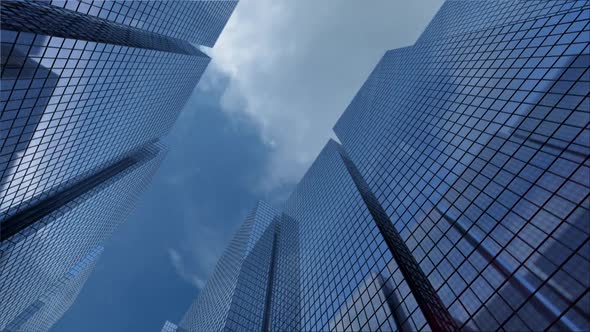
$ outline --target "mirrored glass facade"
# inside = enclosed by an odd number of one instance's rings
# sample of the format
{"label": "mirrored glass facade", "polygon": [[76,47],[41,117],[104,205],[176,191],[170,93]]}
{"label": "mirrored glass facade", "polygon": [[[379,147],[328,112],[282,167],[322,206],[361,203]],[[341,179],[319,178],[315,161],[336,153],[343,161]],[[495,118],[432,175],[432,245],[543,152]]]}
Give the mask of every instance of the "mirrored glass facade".
{"label": "mirrored glass facade", "polygon": [[[104,43],[104,39],[113,38],[117,34],[110,32],[97,37],[99,30],[90,29],[88,37],[67,30],[58,37],[29,32],[2,29],[2,114],[0,121],[2,143],[0,159],[0,220],[29,207],[64,186],[77,182],[99,167],[113,163],[136,148],[155,140],[167,133],[200,78],[210,59],[190,45],[193,51],[188,55],[185,48],[171,47],[166,51],[150,49],[151,43],[141,42],[131,47]],[[15,21],[28,26],[37,19],[30,8],[3,0],[3,22]],[[150,39],[123,25],[116,25],[106,22],[108,26],[126,36],[136,36],[139,41]],[[42,33],[57,33],[48,28],[43,28]],[[56,13],[56,21],[66,14]],[[48,11],[53,8],[46,4],[44,10]],[[73,38],[63,38],[71,33]]]}
{"label": "mirrored glass facade", "polygon": [[[205,287],[179,323],[176,331],[216,331],[220,330],[243,331],[269,330],[273,327],[283,330],[299,330],[299,262],[298,245],[299,241],[298,226],[294,219],[280,213],[261,200],[239,229],[219,260]],[[168,331],[174,324],[167,322],[161,332]]]}
{"label": "mirrored glass facade", "polygon": [[261,327],[268,282],[268,273],[274,238],[274,226],[273,221],[278,213],[266,203],[261,201],[248,216],[222,255],[217,264],[205,287],[200,294],[198,299],[193,303],[178,326],[188,330],[211,331],[224,329],[228,326],[235,326],[237,330],[247,330],[246,326],[252,329]]}
{"label": "mirrored glass facade", "polygon": [[26,332],[37,331],[47,331],[57,322],[73,303],[93,269],[98,258],[104,249],[100,245],[94,249],[63,276],[40,298],[23,311],[14,319],[8,324],[5,330]]}
{"label": "mirrored glass facade", "polygon": [[[133,210],[139,198],[165,155],[154,146],[148,150],[141,151],[136,161],[117,173],[104,178],[102,182],[90,187],[86,192],[78,192],[68,200],[64,199],[58,207],[52,210],[40,205],[41,215],[31,214],[24,220],[35,219],[32,223],[1,242],[0,247],[0,319],[0,330],[6,328],[38,301],[42,301],[47,292],[60,287],[76,265],[98,246],[104,243]],[[18,323],[24,326],[28,324]]]}
{"label": "mirrored glass facade", "polygon": [[164,155],[159,139],[168,132],[202,75],[210,59],[198,46],[213,46],[236,4],[231,1],[17,1],[0,1],[1,45],[0,128],[0,331],[47,331],[72,304],[98,257],[98,249],[129,215]]}
{"label": "mirrored glass facade", "polygon": [[[250,252],[260,275],[257,285],[239,284],[233,293],[251,292],[249,310],[240,310],[244,324],[262,319],[262,325],[232,325],[227,318],[215,330],[243,330],[243,326],[265,330],[344,331],[485,330],[529,331],[548,330],[590,330],[590,4],[586,1],[446,1],[414,46],[387,51],[333,128],[341,144],[329,141],[274,220],[255,246],[267,249],[267,253]],[[270,246],[270,234],[288,223],[292,223],[290,241]],[[184,327],[189,331],[201,331],[207,315]],[[290,253],[289,260],[273,260],[277,253]],[[281,280],[281,271],[291,271],[289,280]],[[267,297],[259,296],[267,283]]]}
{"label": "mirrored glass facade", "polygon": [[540,330],[550,328],[562,330],[587,330],[590,323],[588,290],[590,286],[589,210],[590,174],[588,161],[589,149],[589,6],[587,2],[447,2],[414,47],[387,52],[336,125],[335,131],[354,163],[453,317],[462,328],[478,330]]}
{"label": "mirrored glass facade", "polygon": [[192,43],[212,48],[238,1],[234,0],[208,0],[186,1],[175,1],[157,0],[153,1],[95,0],[50,0],[51,5],[71,10],[85,15],[94,16],[109,21],[179,39],[186,40]]}

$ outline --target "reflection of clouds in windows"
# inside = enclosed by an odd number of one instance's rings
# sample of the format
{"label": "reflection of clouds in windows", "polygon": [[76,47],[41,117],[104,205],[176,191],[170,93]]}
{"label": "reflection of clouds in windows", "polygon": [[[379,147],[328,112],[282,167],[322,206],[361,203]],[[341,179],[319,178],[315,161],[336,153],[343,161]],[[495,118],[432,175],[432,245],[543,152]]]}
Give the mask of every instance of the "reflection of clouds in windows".
{"label": "reflection of clouds in windows", "polygon": [[192,43],[212,47],[237,3],[237,0],[204,1],[169,1],[164,5],[161,1],[89,0],[43,0],[54,6],[63,8],[87,15],[96,17],[128,26],[172,37],[186,40]]}
{"label": "reflection of clouds in windows", "polygon": [[[4,217],[30,205],[70,182],[85,176],[129,153],[138,146],[151,141],[165,133],[171,126],[209,61],[207,57],[150,50],[56,37],[49,37],[26,33],[3,31],[2,44],[9,48],[13,44],[21,50],[34,45],[32,60],[25,63],[30,70],[20,73],[19,79],[14,81],[14,87],[3,117],[14,116],[16,111],[24,121],[30,120],[23,135],[9,139],[2,149],[2,154],[8,156],[7,149],[17,149],[16,154],[10,154],[10,165],[2,177],[2,188],[5,195],[0,196],[0,205]],[[3,122],[3,126],[11,126],[13,133],[20,128],[11,122]],[[32,77],[32,81],[25,81],[24,73]],[[19,76],[19,67],[11,72]],[[27,105],[31,105],[31,110],[27,112]],[[160,65],[152,66],[156,62]]]}
{"label": "reflection of clouds in windows", "polygon": [[[48,43],[48,36],[39,36],[35,41],[28,54],[22,53],[16,45],[11,49],[10,45],[3,43],[2,48],[3,61],[6,65],[2,77],[2,83],[8,85],[7,80],[13,81],[9,84],[15,87],[11,96],[7,98],[7,104],[18,101],[22,98],[22,103],[14,109],[10,106],[5,107],[5,115],[0,120],[3,144],[0,153],[0,167],[4,166],[0,171],[0,196],[4,197],[0,202],[0,210],[5,210],[24,199],[30,198],[35,193],[35,188],[28,186],[32,179],[32,174],[25,175],[28,169],[34,169],[38,162],[32,154],[32,149],[39,149],[38,144],[43,134],[39,132],[46,126],[38,126],[52,116],[47,109],[48,104],[56,101],[53,93],[58,83],[58,75],[49,69],[39,64],[39,58],[34,57],[42,53],[42,45]],[[3,36],[8,36],[8,32],[3,32]],[[24,45],[28,49],[30,45]],[[17,198],[14,202],[11,198]],[[9,117],[14,118],[11,122]]]}
{"label": "reflection of clouds in windows", "polygon": [[[517,77],[524,77],[517,79],[510,77],[504,78],[507,80],[511,79],[510,84],[512,85],[523,84],[515,90],[514,94],[501,110],[508,119],[506,122],[501,122],[502,126],[499,133],[503,137],[510,137],[525,118],[529,116],[537,107],[542,108],[557,106],[558,100],[553,100],[552,104],[548,105],[541,102],[547,92],[550,92],[557,85],[577,80],[576,78],[566,76],[562,78],[562,74],[568,74],[567,68],[571,66],[576,57],[570,55],[566,55],[559,57],[555,56],[553,60],[549,61],[542,61],[541,58],[536,58],[538,68],[528,68],[528,77],[520,71]],[[566,45],[556,46],[557,49],[565,50]],[[530,95],[526,95],[527,91]]]}
{"label": "reflection of clouds in windows", "polygon": [[[378,279],[379,277],[373,273],[367,276],[363,283],[353,291],[347,300],[339,309],[331,319],[329,325],[330,331],[342,331],[349,330],[358,331],[363,327],[367,330],[375,331],[379,330],[386,331],[393,331],[392,327],[397,327],[396,321],[394,320],[390,311],[383,293],[382,286]],[[391,320],[390,324],[382,326],[387,320]],[[349,314],[349,310],[354,312]]]}
{"label": "reflection of clouds in windows", "polygon": [[47,290],[39,299],[34,302],[25,310],[7,325],[7,330],[14,331],[48,331],[63,315],[68,310],[75,300],[91,273],[103,249],[100,245],[92,250],[66,273],[60,276]]}
{"label": "reflection of clouds in windows", "polygon": [[[59,94],[53,94],[49,100],[47,107],[41,118],[40,124],[33,134],[31,143],[23,153],[29,161],[22,159],[17,163],[18,167],[14,172],[26,175],[12,180],[11,187],[19,188],[16,194],[21,202],[29,199],[43,191],[49,190],[61,184],[60,178],[64,178],[65,169],[60,169],[60,158],[55,158],[54,151],[59,150],[61,155],[66,155],[72,150],[72,146],[76,144],[78,136],[82,129],[77,121],[69,121],[64,125],[64,119],[72,118],[77,109],[69,109],[61,111],[59,105],[63,98],[62,90]],[[67,86],[71,77],[60,77],[57,83],[57,87]],[[37,175],[35,183],[30,183],[39,165],[43,165],[43,172],[41,176]],[[80,100],[70,99],[69,102],[77,102]],[[84,116],[79,116],[78,120],[84,120]],[[42,144],[43,140],[47,144]],[[20,203],[16,200],[15,204]]]}
{"label": "reflection of clouds in windows", "polygon": [[[579,330],[588,325],[588,315],[579,314],[589,282],[574,265],[587,266],[588,256],[581,245],[588,238],[589,230],[577,227],[577,236],[563,230],[573,227],[575,219],[588,214],[588,135],[587,78],[581,78],[588,69],[588,10],[586,2],[506,2],[501,4],[474,2],[447,2],[416,44],[410,48],[388,52],[351,103],[335,128],[338,136],[412,251],[454,316],[467,328],[490,330],[501,328],[541,330],[550,327]],[[565,255],[552,263],[554,275],[532,276],[533,265],[544,260],[543,255],[556,256],[557,251]],[[549,289],[555,277],[573,281],[564,302]],[[549,250],[548,243],[577,242],[567,250]]]}
{"label": "reflection of clouds in windows", "polygon": [[78,261],[111,236],[112,232],[128,217],[153,173],[159,165],[164,154],[152,155],[157,149],[147,152],[146,159],[132,165],[81,194],[62,204],[52,211],[12,236],[7,240],[0,243],[0,303],[11,303],[0,308],[0,330],[31,304],[38,299],[65,274],[74,267]]}

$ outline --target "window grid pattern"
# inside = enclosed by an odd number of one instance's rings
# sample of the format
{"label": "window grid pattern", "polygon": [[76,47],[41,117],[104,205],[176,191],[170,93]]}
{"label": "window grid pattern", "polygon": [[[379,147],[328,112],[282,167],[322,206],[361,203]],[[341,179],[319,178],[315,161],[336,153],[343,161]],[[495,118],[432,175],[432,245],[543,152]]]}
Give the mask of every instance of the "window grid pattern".
{"label": "window grid pattern", "polygon": [[300,276],[299,241],[299,227],[297,221],[282,213],[276,224],[278,244],[276,250],[276,262],[271,291],[270,316],[269,331],[300,331]]}
{"label": "window grid pattern", "polygon": [[110,21],[140,29],[184,40],[204,46],[213,47],[216,41],[237,3],[237,0],[190,1],[111,1],[89,0],[51,0],[51,5],[75,11],[85,15],[93,16]]}
{"label": "window grid pattern", "polygon": [[177,332],[178,327],[174,324],[168,321],[166,321],[163,326],[161,332]]}
{"label": "window grid pattern", "polygon": [[275,237],[275,224],[271,224],[266,230],[253,247],[245,258],[240,270],[238,279],[231,303],[224,331],[253,331],[262,330],[265,313],[269,279],[270,275],[269,272],[271,265],[271,257],[273,253],[273,244]]}
{"label": "window grid pattern", "polygon": [[187,41],[173,38],[89,16],[72,11],[55,7],[45,3],[6,0],[0,4],[0,13],[2,20],[2,29],[6,30],[37,33],[37,34],[112,44],[193,55],[204,55]]}
{"label": "window grid pattern", "polygon": [[[264,237],[265,230],[270,225],[277,213],[271,206],[261,200],[248,216],[222,255],[202,291],[185,314],[178,326],[190,331],[220,331],[226,329],[231,306],[235,297],[237,284],[245,283],[247,287],[251,285],[252,281],[240,281],[241,276],[240,272],[245,261],[247,252],[253,254],[255,245],[248,252],[249,245],[255,237],[258,241]],[[258,275],[254,272],[253,276],[246,276],[243,278],[265,278],[263,274]],[[250,261],[245,269],[252,269],[252,264],[261,264]],[[267,283],[262,284],[255,287],[265,287]],[[238,319],[238,324],[247,324]],[[264,307],[263,300],[259,306]]]}
{"label": "window grid pattern", "polygon": [[533,19],[552,16],[586,6],[585,1],[567,0],[551,0],[549,1],[505,1],[487,2],[467,1],[453,1],[445,2],[443,9],[439,11],[432,20],[417,42],[427,42],[469,32],[488,29],[494,26],[499,26],[521,22]]}
{"label": "window grid pattern", "polygon": [[2,30],[2,112],[0,119],[0,220],[25,208],[49,195],[59,187],[78,180],[97,168],[114,162],[134,149],[163,135],[169,130],[207,65],[210,58],[171,53],[20,32]]}
{"label": "window grid pattern", "polygon": [[[146,2],[140,1],[90,2],[90,11],[83,12],[84,5],[77,1],[63,2],[3,1],[2,6],[0,112],[0,223],[7,220],[10,232],[0,242],[0,319],[0,331],[16,319],[21,328],[28,331],[48,314],[59,315],[42,297],[50,288],[76,296],[58,280],[90,250],[105,241],[128,215],[163,157],[157,142],[170,128],[209,62],[209,58],[190,42],[212,46],[235,6],[235,2]],[[57,209],[43,210],[57,198],[62,199]],[[114,174],[120,165],[126,166],[122,172]],[[31,214],[35,216],[34,222],[28,224]],[[98,185],[103,176],[108,179]],[[107,175],[103,170],[114,170]]]}
{"label": "window grid pattern", "polygon": [[147,186],[164,155],[162,152],[154,155],[161,148],[153,146],[147,148],[146,153],[152,157],[142,163],[138,163],[58,209],[0,244],[0,303],[11,303],[0,308],[0,329],[2,329],[30,305],[36,301],[79,261],[95,248],[104,242],[121,223],[125,221],[134,208],[140,195]]}
{"label": "window grid pattern", "polygon": [[[588,304],[590,257],[588,219],[590,182],[589,79],[589,14],[587,1],[565,8],[547,10],[550,14],[523,21],[518,14],[511,19],[518,22],[497,21],[500,26],[491,26],[494,20],[486,19],[487,30],[469,32],[441,39],[424,37],[413,47],[391,51],[386,54],[334,128],[355,163],[454,317],[465,327],[476,329],[539,330],[549,328],[583,330],[590,326]],[[462,5],[447,1],[437,16],[454,17]],[[552,2],[526,2],[531,5],[555,6]],[[496,3],[470,2],[469,6],[485,6]],[[424,34],[437,35],[434,23]],[[503,2],[503,11],[514,9]],[[491,12],[480,8],[481,16]]]}
{"label": "window grid pattern", "polygon": [[48,331],[58,321],[74,302],[78,294],[84,285],[94,268],[95,264],[103,250],[100,246],[95,248],[85,257],[63,276],[38,300],[8,325],[7,329],[12,332]]}
{"label": "window grid pattern", "polygon": [[[447,1],[415,46],[387,51],[334,128],[345,148],[330,140],[284,205],[284,215],[277,225],[279,230],[293,220],[296,241],[280,243],[279,252],[297,252],[296,257],[278,263],[278,273],[272,287],[271,330],[335,331],[356,330],[431,330],[415,299],[421,288],[410,289],[374,221],[375,204],[382,209],[428,279],[456,325],[466,330],[588,330],[590,326],[590,153],[590,5],[587,1],[461,2]],[[296,293],[298,305],[276,306],[276,297]],[[376,198],[377,204],[365,201],[358,188]],[[290,282],[281,271],[293,271]],[[256,280],[261,288],[269,279],[261,278]],[[345,161],[358,167],[358,175]],[[260,305],[260,296],[249,297]]]}
{"label": "window grid pattern", "polygon": [[[410,290],[394,260],[348,172],[340,156],[337,143],[330,141],[310,168],[286,203],[285,213],[299,222],[300,238],[300,251],[301,329],[307,331],[316,331],[334,328],[348,330],[366,330],[373,326],[378,316],[379,329],[395,331],[398,323],[408,329],[415,330],[425,327],[426,322]],[[395,310],[404,312],[405,321],[396,322],[391,313],[387,316],[382,315],[389,309],[387,302],[378,300],[378,293],[367,293],[374,288],[367,287],[366,281],[373,274],[383,275],[390,290],[390,295],[406,300]],[[365,307],[364,299],[372,299],[371,306]],[[367,319],[358,320],[354,317],[368,315]],[[367,325],[359,326],[360,321]]]}
{"label": "window grid pattern", "polygon": [[[382,305],[387,302],[381,283],[379,282],[380,278],[378,274],[370,274],[351,295],[347,300],[346,304],[342,306],[340,311],[332,319],[330,323],[330,331],[341,331],[354,330],[361,327],[365,330],[370,331],[386,331],[391,330],[392,326],[381,327],[383,321],[387,321],[389,317],[394,317],[391,312],[388,305]],[[353,316],[348,308],[355,307],[356,312]],[[395,326],[399,331],[399,326]],[[338,322],[337,325],[333,322]]]}

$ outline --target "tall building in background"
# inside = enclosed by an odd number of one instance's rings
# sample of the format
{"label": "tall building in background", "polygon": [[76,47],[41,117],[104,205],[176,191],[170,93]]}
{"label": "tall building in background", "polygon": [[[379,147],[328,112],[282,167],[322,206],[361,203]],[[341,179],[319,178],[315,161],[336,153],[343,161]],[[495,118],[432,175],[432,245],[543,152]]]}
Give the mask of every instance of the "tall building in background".
{"label": "tall building in background", "polygon": [[102,244],[129,215],[164,155],[164,150],[157,141],[170,129],[210,61],[209,57],[198,49],[198,45],[212,47],[236,5],[236,1],[4,1],[0,2],[1,39],[0,198],[0,331],[45,331],[58,320],[72,303],[94,266]]}
{"label": "tall building in background", "polygon": [[92,271],[103,249],[101,246],[98,246],[60,278],[58,282],[53,284],[41,297],[30,305],[6,326],[6,330],[11,331],[48,331],[65,313],[73,303],[81,290]]}
{"label": "tall building in background", "polygon": [[250,213],[219,260],[206,288],[201,295],[202,301],[195,302],[181,321],[179,326],[194,326],[201,330],[213,331],[222,329],[228,324],[232,324],[236,319],[244,325],[244,331],[251,321],[259,321],[263,315],[265,295],[268,283],[267,278],[270,267],[270,257],[272,253],[272,243],[274,239],[274,231],[273,220],[277,214],[270,206],[263,202],[259,202],[255,209]]}
{"label": "tall building in background", "polygon": [[[192,308],[241,307],[240,294],[249,293],[248,308],[237,310],[237,324],[226,314],[200,316],[196,310],[189,310],[177,331],[232,330],[368,331],[545,330],[590,331],[590,3],[586,1],[446,1],[414,46],[387,51],[334,127],[341,144],[329,141],[284,206],[254,246],[266,252],[241,252],[240,264],[221,268],[223,259]],[[226,298],[208,296],[228,269],[232,271],[232,280],[248,279],[248,283],[232,283]],[[292,231],[287,241],[275,241],[269,234],[288,225]],[[290,259],[274,260],[276,253],[289,253]],[[243,262],[259,267],[254,273]],[[280,283],[281,275],[292,279]]]}
{"label": "tall building in background", "polygon": [[[275,210],[262,200],[248,216],[222,255],[198,300],[194,302],[177,326],[167,321],[162,331],[214,331],[226,329],[244,331],[259,330],[265,326],[280,325],[287,329],[299,329],[290,325],[294,323],[292,316],[298,314],[298,258],[297,251],[289,250],[298,246],[297,224],[291,219]],[[281,289],[277,294],[276,289]]]}

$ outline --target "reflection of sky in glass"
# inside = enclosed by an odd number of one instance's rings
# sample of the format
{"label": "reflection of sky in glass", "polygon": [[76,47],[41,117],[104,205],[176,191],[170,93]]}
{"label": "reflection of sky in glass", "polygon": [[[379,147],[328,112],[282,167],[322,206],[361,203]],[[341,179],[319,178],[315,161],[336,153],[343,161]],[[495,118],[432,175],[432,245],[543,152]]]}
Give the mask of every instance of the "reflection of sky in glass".
{"label": "reflection of sky in glass", "polygon": [[[354,316],[364,310],[371,314],[390,311],[386,302],[375,300],[378,304],[374,307],[362,309],[356,306],[345,306],[355,299],[366,298],[368,290],[364,280],[370,280],[373,273],[382,273],[385,277],[383,281],[393,293],[400,294],[401,299],[409,296],[407,283],[403,280],[399,269],[347,169],[339,152],[340,147],[333,141],[329,141],[287,201],[285,212],[299,223],[300,235],[300,250],[301,330],[325,330],[331,326],[346,323],[333,318],[338,317]],[[409,300],[399,310],[406,314],[406,320],[399,323],[411,329],[418,329],[426,323],[423,315],[417,308],[416,303]],[[371,320],[371,324],[381,325],[384,330],[395,330],[395,322],[385,316],[377,322]],[[360,322],[355,320],[347,323],[356,324]]]}
{"label": "reflection of sky in glass", "polygon": [[[51,190],[111,163],[141,145],[157,138],[168,130],[197,82],[209,59],[202,57],[110,45],[64,38],[42,36],[29,33],[16,33],[4,31],[2,45],[15,41],[17,46],[26,50],[33,44],[35,55],[28,56],[38,69],[31,84],[42,86],[41,92],[47,99],[35,98],[30,88],[25,96],[13,93],[14,102],[35,103],[38,124],[33,128],[27,128],[32,134],[30,139],[21,135],[19,142],[18,160],[13,158],[11,171],[3,177],[4,194],[0,200],[0,207],[7,213],[8,207],[13,212],[19,210],[19,205],[33,197],[41,198]],[[50,69],[50,77],[59,77],[57,81],[43,78],[41,67]],[[26,122],[28,118],[23,104],[18,111],[18,116]],[[12,57],[18,56],[14,51]]]}
{"label": "reflection of sky in glass", "polygon": [[[376,311],[396,322],[411,322],[401,330],[433,329],[439,317],[449,318],[448,330],[542,330],[546,329],[581,330],[590,324],[586,303],[589,284],[588,228],[579,223],[589,215],[588,123],[587,86],[588,56],[588,3],[551,1],[547,2],[447,2],[414,46],[387,52],[337,124],[334,130],[362,174],[356,176],[352,162],[344,167],[337,143],[329,142],[287,201],[285,212],[299,225],[300,317],[295,317],[301,330],[352,329],[376,329],[382,322],[370,321]],[[381,209],[386,211],[400,239],[393,244],[380,218]],[[378,289],[395,294],[392,302],[379,297]],[[364,179],[370,188],[354,187]],[[396,330],[400,324],[381,328]],[[403,256],[394,249],[407,250]],[[571,285],[566,292],[564,279]],[[253,295],[254,306],[260,304]]]}
{"label": "reflection of sky in glass", "polygon": [[[581,308],[580,296],[590,284],[570,262],[575,261],[587,267],[588,255],[579,251],[589,232],[576,226],[580,217],[588,214],[588,170],[583,164],[587,158],[588,142],[586,130],[589,120],[582,75],[588,68],[587,57],[579,55],[588,49],[588,9],[575,2],[509,2],[503,3],[447,2],[414,47],[387,52],[336,126],[335,131],[355,163],[453,315],[464,325],[476,329],[492,330],[500,328],[541,330],[552,324],[562,329],[575,330],[587,325],[587,310]],[[558,280],[566,279],[576,286],[565,292],[559,290]],[[577,237],[568,229],[575,229],[583,234]],[[539,265],[547,271],[539,274]]]}
{"label": "reflection of sky in glass", "polygon": [[[218,330],[223,328],[228,320],[234,319],[239,328],[250,330],[261,322],[261,313],[266,283],[261,280],[266,280],[265,276],[264,265],[268,265],[269,253],[264,249],[269,249],[270,237],[273,233],[266,232],[277,213],[268,203],[260,201],[250,213],[224,252],[202,292],[183,316],[178,326],[191,330]],[[244,316],[248,309],[252,309],[251,314],[258,313],[253,317],[247,316],[240,318],[240,313]],[[262,248],[256,245],[265,234],[267,235],[263,241]],[[250,279],[259,279],[249,286]],[[261,265],[261,260],[265,260],[266,264]]]}
{"label": "reflection of sky in glass", "polygon": [[59,277],[55,283],[37,300],[12,321],[6,328],[12,331],[47,331],[58,321],[74,302],[78,294],[93,270],[96,262],[103,250],[102,246],[98,246],[72,267],[66,274]]}
{"label": "reflection of sky in glass", "polygon": [[39,298],[96,246],[101,245],[126,218],[133,208],[140,194],[160,162],[162,154],[144,163],[135,165],[65,205],[8,240],[1,243],[0,252],[0,303],[11,303],[0,310],[0,328],[3,328],[28,306]]}
{"label": "reflection of sky in glass", "polygon": [[[144,155],[152,150],[154,143],[167,133],[196,85],[209,61],[208,57],[191,46],[187,41],[212,46],[237,2],[197,2],[57,1],[40,1],[35,3],[3,2],[3,27],[14,31],[2,30],[2,111],[0,121],[0,218],[7,228],[0,249],[0,330],[16,316],[29,315],[21,329],[28,330],[49,316],[61,316],[68,305],[57,312],[39,297],[67,275],[76,277],[76,262],[91,249],[105,241],[130,212],[139,192],[144,188],[162,155],[144,164]],[[65,286],[61,290],[73,299],[77,296]],[[69,7],[65,11],[51,5]]]}
{"label": "reflection of sky in glass", "polygon": [[99,0],[47,0],[54,6],[61,7],[84,14],[148,31],[188,41],[195,44],[212,47],[238,1],[139,1],[111,0],[107,1]]}
{"label": "reflection of sky in glass", "polygon": [[[32,159],[26,150],[31,140],[39,139],[37,132],[39,125],[39,114],[42,114],[41,122],[48,120],[44,113],[48,103],[47,100],[29,108],[22,108],[17,111],[18,119],[14,124],[3,117],[0,126],[3,141],[1,155],[3,168],[0,173],[0,195],[4,197],[8,194],[8,185],[14,181],[13,187],[19,187],[27,179],[23,177],[14,180],[14,174],[20,171],[17,166],[23,161],[29,161]],[[11,47],[7,44],[2,44],[2,55],[8,59],[5,68],[13,68],[19,75],[13,75],[10,69],[3,73],[2,80],[3,85],[13,85],[23,87],[28,84],[26,79],[19,79],[19,76],[30,78],[37,72],[37,76],[49,77],[49,83],[42,85],[40,89],[36,90],[37,95],[45,97],[52,96],[56,85],[57,75],[38,63],[38,55],[42,54],[42,46],[33,45],[27,55],[26,51],[28,47],[22,50],[15,48],[11,56]],[[21,131],[19,141],[21,142],[17,148],[14,144],[8,145],[7,140],[11,126]],[[0,211],[9,208],[7,201],[3,200],[0,203]],[[39,44],[43,45],[48,41],[47,37],[39,38]],[[18,123],[26,120],[26,128]],[[18,135],[18,132],[11,131],[10,136]],[[36,121],[27,119],[33,114]],[[40,88],[39,84],[35,84],[32,88]],[[24,155],[29,155],[25,160]],[[25,192],[25,197],[30,197]],[[33,162],[32,167],[37,166]],[[19,99],[14,97],[10,99]],[[19,193],[10,193],[14,195]],[[10,84],[7,80],[11,80]]]}

